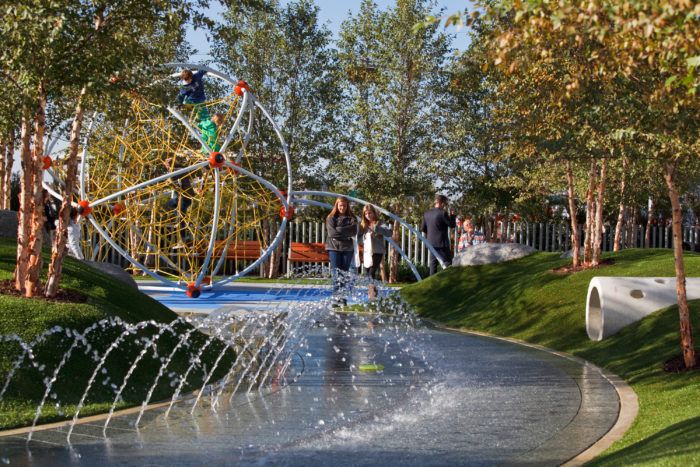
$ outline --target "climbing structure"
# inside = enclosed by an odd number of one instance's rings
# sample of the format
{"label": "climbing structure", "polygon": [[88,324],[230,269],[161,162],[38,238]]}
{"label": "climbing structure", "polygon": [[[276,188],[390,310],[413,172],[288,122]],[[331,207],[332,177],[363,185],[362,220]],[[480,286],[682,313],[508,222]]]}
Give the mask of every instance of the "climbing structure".
{"label": "climbing structure", "polygon": [[[291,166],[289,154],[278,128],[245,82],[234,80],[210,68],[188,64],[168,64],[171,70],[182,68],[208,71],[204,78],[220,96],[201,104],[161,105],[136,92],[125,93],[128,103],[126,119],[94,118],[81,160],[79,189],[74,201],[90,224],[87,237],[87,256],[98,260],[115,250],[145,274],[185,290],[192,296],[197,296],[200,290],[222,281],[230,281],[256,267],[268,257],[281,240],[291,211],[288,200],[282,193],[291,191]],[[228,277],[220,277],[225,259],[235,260],[242,242],[257,242],[260,257],[243,270]],[[157,82],[168,83],[176,91],[178,73],[172,73]],[[60,168],[53,175],[60,181]]]}

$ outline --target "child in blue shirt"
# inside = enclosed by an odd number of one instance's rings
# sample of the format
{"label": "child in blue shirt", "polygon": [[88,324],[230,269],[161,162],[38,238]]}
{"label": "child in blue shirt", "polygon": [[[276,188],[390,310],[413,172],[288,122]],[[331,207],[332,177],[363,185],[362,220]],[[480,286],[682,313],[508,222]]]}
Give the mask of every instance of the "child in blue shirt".
{"label": "child in blue shirt", "polygon": [[203,104],[206,100],[206,96],[204,91],[203,78],[207,72],[204,70],[200,70],[194,73],[190,69],[186,69],[181,72],[180,77],[186,84],[180,88],[178,99],[178,104]]}
{"label": "child in blue shirt", "polygon": [[188,104],[194,105],[194,112],[198,121],[210,120],[209,114],[205,105],[206,97],[204,89],[203,77],[207,73],[206,70],[199,70],[193,73],[192,70],[184,69],[180,75],[185,84],[180,89],[178,97],[178,101],[179,105]]}

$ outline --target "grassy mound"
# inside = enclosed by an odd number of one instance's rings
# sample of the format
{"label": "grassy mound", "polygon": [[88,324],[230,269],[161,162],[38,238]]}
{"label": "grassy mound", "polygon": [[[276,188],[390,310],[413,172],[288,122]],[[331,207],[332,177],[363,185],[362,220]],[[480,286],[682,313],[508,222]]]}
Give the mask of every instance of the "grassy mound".
{"label": "grassy mound", "polygon": [[[188,324],[178,322],[171,328],[157,326],[173,322],[178,316],[156,301],[129,286],[71,258],[66,258],[62,288],[80,291],[88,297],[86,303],[65,303],[0,295],[0,336],[17,336],[26,344],[32,343],[32,354],[28,355],[16,340],[0,341],[0,391],[10,381],[0,401],[0,429],[31,425],[37,406],[46,393],[47,382],[53,377],[57,378],[46,400],[39,423],[71,418],[93,375],[94,381],[80,415],[88,415],[109,410],[133,363],[139,361],[117,401],[118,408],[142,404],[163,363],[172,355],[172,359],[158,380],[151,401],[157,401],[171,397],[189,367],[193,365],[182,390],[187,391],[200,387],[219,355],[225,353],[211,381],[223,377],[235,358],[234,352],[222,342],[193,330]],[[0,280],[11,279],[15,264],[16,242],[0,238]],[[128,324],[148,322],[128,333],[124,332]],[[45,251],[45,267],[49,261]],[[181,339],[189,332],[189,339]],[[93,326],[102,320],[102,326]]]}
{"label": "grassy mound", "polygon": [[[403,288],[400,293],[410,303],[414,305],[421,316],[434,319],[447,325],[512,337],[574,354],[612,371],[624,378],[638,395],[640,407],[639,415],[625,436],[595,460],[594,465],[646,464],[663,465],[698,465],[700,456],[700,371],[672,374],[663,372],[663,362],[679,354],[678,309],[674,307],[657,312],[601,342],[589,341],[585,329],[585,298],[590,279],[595,276],[674,276],[673,254],[666,250],[628,250],[606,256],[614,259],[614,265],[567,275],[557,275],[550,271],[569,262],[552,253],[539,253],[508,263],[448,269],[419,283]],[[700,254],[685,254],[686,273],[690,276],[700,276]],[[700,301],[691,302],[691,316],[696,329],[700,329]],[[696,348],[700,349],[700,333],[695,332]]]}

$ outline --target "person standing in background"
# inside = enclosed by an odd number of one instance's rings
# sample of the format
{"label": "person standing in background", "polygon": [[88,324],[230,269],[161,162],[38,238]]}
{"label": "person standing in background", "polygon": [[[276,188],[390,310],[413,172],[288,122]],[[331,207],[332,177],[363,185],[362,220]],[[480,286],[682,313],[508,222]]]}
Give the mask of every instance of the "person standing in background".
{"label": "person standing in background", "polygon": [[[455,228],[456,224],[456,217],[453,210],[448,214],[445,210],[448,205],[448,198],[443,195],[436,195],[434,202],[434,207],[424,213],[422,223],[421,230],[425,235],[428,241],[441,257],[446,266],[451,265],[452,257],[451,244],[448,231],[449,228]],[[437,258],[431,254],[429,266],[431,275],[435,274],[438,264]]]}

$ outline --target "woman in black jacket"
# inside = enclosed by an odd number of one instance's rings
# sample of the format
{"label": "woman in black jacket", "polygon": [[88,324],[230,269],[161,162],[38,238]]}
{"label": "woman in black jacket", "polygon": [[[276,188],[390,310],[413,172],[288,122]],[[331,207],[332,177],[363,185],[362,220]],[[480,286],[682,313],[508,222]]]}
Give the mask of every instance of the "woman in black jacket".
{"label": "woman in black jacket", "polygon": [[333,281],[333,289],[335,294],[341,287],[343,282],[343,278],[339,277],[338,270],[346,272],[349,270],[354,253],[354,244],[353,239],[357,234],[357,221],[351,210],[348,200],[344,197],[338,197],[335,202],[333,209],[327,217],[326,222],[327,235],[326,240],[326,249],[329,254],[330,264]]}

